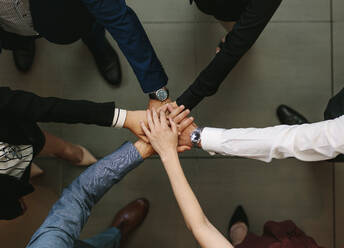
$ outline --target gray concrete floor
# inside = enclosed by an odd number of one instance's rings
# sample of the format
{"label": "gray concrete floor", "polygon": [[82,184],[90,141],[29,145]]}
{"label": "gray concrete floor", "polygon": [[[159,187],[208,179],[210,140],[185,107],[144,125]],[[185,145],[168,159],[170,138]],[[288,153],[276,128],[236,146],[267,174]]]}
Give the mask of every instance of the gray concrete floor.
{"label": "gray concrete floor", "polygon": [[[202,102],[193,113],[200,125],[219,127],[263,127],[278,124],[275,114],[276,107],[281,103],[288,104],[305,114],[310,121],[322,121],[323,111],[331,95],[341,89],[344,76],[342,69],[344,62],[344,2],[340,0],[284,0],[280,8],[253,48],[247,54],[223,84],[217,95]],[[253,232],[260,234],[265,221],[291,219],[323,247],[339,247],[343,245],[344,202],[340,196],[344,193],[344,170],[341,165],[327,162],[305,163],[294,160],[274,161],[269,165],[256,161],[211,156],[201,151],[192,151],[182,155],[182,165],[209,219],[225,234],[229,218],[237,204],[242,204],[248,212]],[[124,78],[122,86],[118,89],[111,88],[102,80],[86,47],[80,42],[67,46],[58,46],[39,39],[35,62],[32,71],[27,74],[20,74],[14,66],[10,52],[4,52],[0,57],[0,83],[15,88],[32,91],[43,96],[54,96],[75,99],[87,99],[97,101],[115,100],[119,106],[129,109],[145,109],[147,100],[125,58],[121,55]],[[169,87],[175,99],[192,81],[213,56],[216,46],[225,33],[221,26],[212,18],[204,15],[186,1],[127,0],[128,4],[137,12],[170,78]],[[82,234],[83,238],[96,234],[108,226],[117,210],[134,198],[145,196],[151,201],[151,211],[143,226],[132,237],[125,247],[198,247],[192,236],[186,229],[160,161],[154,158],[148,160],[138,169],[113,188],[95,208]],[[62,161],[51,159],[38,159],[37,163],[45,169],[46,175],[35,182],[39,190],[29,199],[32,207],[28,214],[15,222],[8,224],[0,223],[0,239],[4,247],[22,247],[43,220],[53,202],[61,192],[82,170],[69,165]],[[80,125],[45,124],[41,127],[69,141],[87,146],[92,152],[101,157],[111,152],[126,140],[135,140],[128,131]]]}

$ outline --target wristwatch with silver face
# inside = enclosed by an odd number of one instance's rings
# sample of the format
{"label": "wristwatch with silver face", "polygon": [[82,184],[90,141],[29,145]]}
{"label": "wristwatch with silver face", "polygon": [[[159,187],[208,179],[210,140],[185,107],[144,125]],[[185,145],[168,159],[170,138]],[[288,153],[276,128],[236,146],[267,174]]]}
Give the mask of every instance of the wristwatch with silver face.
{"label": "wristwatch with silver face", "polygon": [[158,100],[162,102],[168,99],[169,95],[169,90],[165,87],[162,88],[156,91],[149,94],[150,99]]}
{"label": "wristwatch with silver face", "polygon": [[201,135],[203,128],[198,128],[200,127],[196,128],[190,136],[191,142],[193,145],[193,146],[198,148],[200,143],[201,143]]}

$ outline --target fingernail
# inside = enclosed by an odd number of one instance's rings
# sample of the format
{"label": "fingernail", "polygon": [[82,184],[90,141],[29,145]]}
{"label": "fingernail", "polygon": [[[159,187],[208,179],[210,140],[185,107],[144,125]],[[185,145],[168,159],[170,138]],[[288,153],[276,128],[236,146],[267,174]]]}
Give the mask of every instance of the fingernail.
{"label": "fingernail", "polygon": [[194,120],[194,118],[192,117],[190,117],[190,120]]}

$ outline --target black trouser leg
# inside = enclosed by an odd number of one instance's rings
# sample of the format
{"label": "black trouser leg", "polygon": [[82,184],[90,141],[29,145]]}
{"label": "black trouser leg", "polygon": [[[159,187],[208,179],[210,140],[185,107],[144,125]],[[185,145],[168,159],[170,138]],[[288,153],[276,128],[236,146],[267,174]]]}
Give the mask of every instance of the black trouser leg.
{"label": "black trouser leg", "polygon": [[112,85],[119,85],[121,81],[121,69],[119,59],[117,54],[108,41],[105,36],[105,30],[103,26],[97,23],[95,23],[92,30],[89,34],[82,38],[83,42],[87,45],[94,58],[99,71],[106,81]]}
{"label": "black trouser leg", "polygon": [[26,72],[30,70],[32,66],[34,60],[35,52],[35,38],[28,38],[24,39],[20,40],[22,41],[18,41],[18,47],[13,49],[13,56],[15,64],[18,70],[22,72]]}

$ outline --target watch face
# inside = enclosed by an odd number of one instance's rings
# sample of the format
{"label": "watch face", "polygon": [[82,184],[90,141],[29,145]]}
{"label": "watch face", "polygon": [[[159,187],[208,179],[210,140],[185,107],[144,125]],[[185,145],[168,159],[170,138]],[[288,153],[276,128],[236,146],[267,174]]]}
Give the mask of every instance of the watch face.
{"label": "watch face", "polygon": [[200,135],[201,136],[199,132],[197,132],[197,130],[191,134],[191,141],[193,144],[197,144],[200,139]]}
{"label": "watch face", "polygon": [[168,98],[168,94],[166,90],[165,89],[161,89],[156,92],[156,97],[157,95],[158,100],[163,101],[164,101]]}

